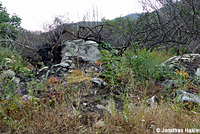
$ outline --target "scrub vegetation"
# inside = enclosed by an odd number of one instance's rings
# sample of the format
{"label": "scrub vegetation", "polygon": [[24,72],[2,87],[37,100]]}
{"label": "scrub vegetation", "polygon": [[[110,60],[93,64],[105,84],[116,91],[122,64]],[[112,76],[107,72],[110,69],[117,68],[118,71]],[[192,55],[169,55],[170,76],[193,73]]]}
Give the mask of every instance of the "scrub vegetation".
{"label": "scrub vegetation", "polygon": [[[26,56],[26,49],[30,49],[30,43],[26,47],[27,41],[20,45],[19,40],[26,39],[24,35],[26,34],[30,40],[37,41],[46,34],[27,31],[20,27],[21,19],[17,16],[10,16],[7,12],[5,7],[0,4],[0,98],[0,133],[5,133],[16,134],[23,133],[38,134],[47,133],[52,134],[67,133],[71,134],[78,133],[106,133],[110,134],[123,133],[132,134],[157,133],[155,128],[166,129],[171,129],[175,128],[179,129],[192,128],[200,129],[200,106],[181,102],[177,102],[169,97],[164,99],[150,107],[146,101],[156,93],[161,93],[164,89],[156,83],[165,79],[184,81],[188,77],[179,73],[175,73],[167,67],[163,68],[161,64],[172,56],[179,55],[186,53],[198,52],[198,47],[199,19],[199,8],[200,2],[197,0],[166,1],[162,0],[157,0],[163,7],[152,12],[148,12],[138,15],[137,19],[120,17],[113,20],[108,20],[102,19],[102,22],[95,23],[97,26],[93,29],[85,22],[80,26],[91,32],[95,31],[105,40],[100,40],[99,36],[93,36],[73,29],[73,24],[67,26],[72,26],[69,32],[74,34],[78,38],[83,38],[90,40],[95,40],[100,43],[99,48],[101,51],[101,60],[95,63],[103,68],[102,74],[95,73],[87,74],[80,67],[62,78],[56,77],[44,78],[43,80],[37,81],[35,77],[38,66],[33,64],[34,60],[30,61],[30,57]],[[78,102],[82,96],[93,88],[90,80],[94,77],[100,77],[109,84],[103,90],[110,89],[113,94],[110,98],[118,98],[124,106],[119,109],[113,108],[111,113],[104,111],[100,119],[94,120],[91,115],[81,112]],[[13,78],[6,74],[7,70],[13,70],[26,84],[15,83]],[[191,84],[189,80],[187,83],[183,82],[178,85],[185,89]],[[41,59],[36,62],[41,65],[41,68],[45,66]],[[142,0],[142,4],[148,4],[149,0]],[[64,24],[56,23],[56,27],[60,28]],[[169,15],[179,16],[173,18]],[[24,95],[28,91],[29,95]],[[76,99],[77,104],[73,104]],[[50,35],[51,29],[47,35]],[[170,13],[174,10],[174,14]],[[195,88],[199,88],[198,84]],[[172,23],[177,21],[177,24]],[[188,19],[191,17],[193,20]],[[75,34],[76,32],[81,34]]]}

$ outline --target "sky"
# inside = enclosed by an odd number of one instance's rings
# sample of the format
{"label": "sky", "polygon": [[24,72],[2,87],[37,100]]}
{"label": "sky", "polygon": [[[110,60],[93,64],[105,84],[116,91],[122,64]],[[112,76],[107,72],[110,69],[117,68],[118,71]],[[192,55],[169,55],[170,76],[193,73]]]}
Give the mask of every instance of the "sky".
{"label": "sky", "polygon": [[[65,22],[75,22],[82,21],[85,16],[87,21],[91,21],[96,20],[100,21],[102,17],[103,18],[107,19],[111,19],[122,16],[132,13],[140,13],[143,11],[141,6],[138,0],[0,0],[0,3],[1,1],[4,8],[5,6],[9,14],[15,14],[19,16],[22,20],[22,22],[21,26],[26,29],[28,30],[35,31],[44,31],[43,26],[46,24],[50,24],[52,23],[54,18],[56,17],[60,17]],[[93,17],[94,12],[95,14],[95,20]]]}

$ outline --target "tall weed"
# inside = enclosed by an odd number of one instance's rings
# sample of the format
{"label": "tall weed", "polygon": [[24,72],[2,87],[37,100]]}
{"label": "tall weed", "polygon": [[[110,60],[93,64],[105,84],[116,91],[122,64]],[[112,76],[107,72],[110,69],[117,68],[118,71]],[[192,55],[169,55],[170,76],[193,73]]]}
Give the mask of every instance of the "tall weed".
{"label": "tall weed", "polygon": [[[157,53],[153,52],[151,52],[145,48],[141,50],[139,49],[137,49],[134,53],[131,48],[125,53],[125,54],[127,61],[127,65],[134,73],[136,80],[142,82],[150,81],[159,80],[164,77],[169,77],[171,72],[166,69],[164,70],[160,64],[162,62],[161,59],[161,55]],[[163,60],[163,57],[162,58]]]}
{"label": "tall weed", "polygon": [[168,78],[171,76],[171,72],[166,68],[165,69],[160,65],[163,61],[163,60],[168,58],[169,56],[168,54],[164,55],[163,54],[162,52],[151,52],[145,48],[140,50],[141,49],[136,49],[136,52],[132,47],[127,50],[126,51],[123,56],[118,56],[114,54],[115,50],[110,51],[104,50],[101,51],[102,55],[102,59],[101,60],[102,66],[105,70],[102,74],[109,82],[112,86],[118,84],[119,84],[119,80],[125,82],[123,81],[127,81],[133,77],[134,77],[137,82],[143,84],[148,83],[152,81],[156,81],[161,79],[164,78]]}
{"label": "tall weed", "polygon": [[123,81],[126,81],[129,76],[130,79],[131,74],[131,70],[126,64],[127,59],[124,57],[118,56],[115,54],[115,50],[110,51],[106,50],[101,50],[102,58],[101,57],[102,68],[104,68],[104,70],[101,74],[101,76],[105,77],[108,81],[111,86],[115,86],[121,83],[123,83]]}

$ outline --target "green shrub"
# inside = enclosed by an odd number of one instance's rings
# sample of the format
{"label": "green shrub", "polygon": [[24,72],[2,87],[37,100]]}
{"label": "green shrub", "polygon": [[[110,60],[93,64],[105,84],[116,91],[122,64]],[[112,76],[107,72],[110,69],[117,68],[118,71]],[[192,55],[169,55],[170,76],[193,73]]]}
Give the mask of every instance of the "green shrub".
{"label": "green shrub", "polygon": [[106,43],[108,42],[100,41],[102,42],[98,45],[98,49],[101,50],[106,50],[111,51],[113,49],[111,45],[112,44]]}
{"label": "green shrub", "polygon": [[[21,58],[17,52],[17,51],[9,49],[11,48],[6,48],[0,47],[0,53],[1,51],[0,56],[1,66],[7,66],[7,67],[11,68],[16,71],[19,72],[20,72],[21,69],[25,67],[25,61]],[[9,61],[4,58],[9,58],[10,62],[8,62]],[[6,65],[5,65],[6,61],[7,63]]]}
{"label": "green shrub", "polygon": [[117,79],[123,75],[125,74],[124,69],[126,69],[126,66],[123,65],[126,65],[122,63],[124,63],[126,59],[122,57],[118,56],[117,57],[114,53],[116,52],[114,50],[110,51],[106,50],[101,50],[102,57],[101,60],[102,66],[105,70],[102,72],[101,76],[105,77],[113,87],[115,85],[117,84]]}
{"label": "green shrub", "polygon": [[25,79],[25,80],[33,77],[34,75],[32,71],[30,70],[28,70],[26,61],[23,60],[18,54],[15,50],[11,50],[10,48],[6,48],[0,47],[0,79],[3,81],[0,81],[0,88],[5,89],[4,91],[8,93],[14,93],[15,87],[16,84],[12,82],[12,77],[3,77],[1,74],[9,69],[13,70],[18,76],[21,79]]}
{"label": "green shrub", "polygon": [[[141,49],[143,50],[137,49],[134,53],[133,48],[129,48],[122,57],[120,56],[115,55],[115,50],[109,51],[105,50],[101,50],[102,56],[101,63],[105,70],[101,75],[105,77],[109,82],[112,86],[116,84],[120,84],[118,82],[119,78],[121,81],[126,80],[133,77],[135,78],[137,82],[139,82],[143,83],[147,81],[154,81],[159,80],[164,77],[164,78],[168,78],[171,76],[171,72],[166,68],[165,67],[165,71],[160,64],[162,63],[165,56],[162,55],[162,53],[150,52],[150,51],[146,49]],[[170,57],[167,54],[166,57]]]}
{"label": "green shrub", "polygon": [[125,53],[127,61],[128,66],[131,68],[135,75],[135,79],[136,77],[137,81],[139,81],[143,82],[147,80],[158,80],[162,78],[163,77],[168,77],[170,76],[170,72],[166,70],[168,69],[163,70],[162,66],[159,64],[163,61],[159,60],[161,59],[161,55],[154,52],[150,52],[150,51],[144,48],[145,49],[139,50],[141,49],[137,49],[135,53],[131,51],[133,50],[131,49],[130,49]]}

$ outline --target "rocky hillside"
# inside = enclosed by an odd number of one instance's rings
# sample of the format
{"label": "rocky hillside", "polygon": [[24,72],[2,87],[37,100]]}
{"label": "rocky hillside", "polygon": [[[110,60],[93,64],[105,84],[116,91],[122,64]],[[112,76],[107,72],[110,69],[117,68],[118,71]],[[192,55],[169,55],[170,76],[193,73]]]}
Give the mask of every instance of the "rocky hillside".
{"label": "rocky hillside", "polygon": [[[172,56],[161,53],[144,50],[138,50],[134,53],[128,49],[122,57],[116,55],[117,50],[108,50],[100,48],[97,42],[80,40],[74,40],[72,41],[66,41],[64,47],[61,51],[61,59],[60,63],[55,64],[49,59],[45,59],[43,64],[40,68],[34,67],[31,63],[23,61],[16,53],[8,53],[6,49],[1,49],[2,53],[1,56],[0,75],[1,81],[0,85],[1,101],[0,109],[1,124],[0,130],[3,132],[11,131],[15,133],[24,132],[28,133],[49,132],[63,133],[70,132],[75,132],[79,133],[84,131],[88,132],[93,131],[101,133],[105,129],[111,133],[132,132],[138,129],[136,133],[155,132],[157,127],[161,128],[164,127],[172,127],[175,122],[178,128],[191,128],[191,125],[198,129],[199,121],[200,104],[199,87],[199,73],[200,54],[189,54],[181,56]],[[176,122],[179,118],[184,118],[184,120]],[[44,66],[45,62],[52,64]],[[24,122],[20,125],[16,122]],[[8,121],[13,123],[7,125]],[[21,128],[16,130],[15,126]],[[173,119],[166,114],[173,116]],[[80,128],[80,126],[84,127],[84,130]],[[157,111],[156,115],[152,114]],[[45,129],[41,129],[45,125]],[[121,129],[117,129],[120,125]],[[140,126],[145,123],[145,126]],[[157,117],[159,112],[159,118]]]}

